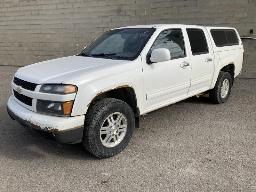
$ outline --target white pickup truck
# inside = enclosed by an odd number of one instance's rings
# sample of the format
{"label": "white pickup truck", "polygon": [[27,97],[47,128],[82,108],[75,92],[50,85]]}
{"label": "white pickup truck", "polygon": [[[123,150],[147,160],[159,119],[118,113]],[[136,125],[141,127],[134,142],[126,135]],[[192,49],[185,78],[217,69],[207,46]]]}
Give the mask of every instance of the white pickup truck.
{"label": "white pickup truck", "polygon": [[207,27],[191,25],[145,25],[141,26],[132,26],[113,29],[105,33],[88,46],[78,55],[46,61],[20,68],[16,73],[11,84],[13,95],[8,99],[7,109],[11,118],[28,127],[50,133],[58,141],[62,143],[75,143],[82,142],[86,150],[99,158],[110,157],[122,151],[128,144],[132,136],[134,128],[139,125],[139,116],[160,108],[202,93],[207,93],[211,101],[215,103],[224,103],[228,99],[234,79],[241,72],[243,59],[243,45],[236,29],[224,27]]}

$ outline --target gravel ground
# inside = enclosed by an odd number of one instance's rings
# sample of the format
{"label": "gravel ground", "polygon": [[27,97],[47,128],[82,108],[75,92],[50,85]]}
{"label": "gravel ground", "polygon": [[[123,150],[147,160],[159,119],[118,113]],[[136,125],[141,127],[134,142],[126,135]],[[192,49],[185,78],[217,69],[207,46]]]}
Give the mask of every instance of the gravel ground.
{"label": "gravel ground", "polygon": [[25,129],[16,122],[11,120],[6,113],[6,102],[10,92],[10,84],[11,78],[16,69],[11,67],[0,67],[0,188],[0,192],[11,191],[98,191],[205,191],[256,191],[256,79],[239,79],[235,82],[230,99],[226,104],[218,105],[213,105],[204,98],[192,98],[187,100],[156,111],[142,117],[140,129],[136,129],[132,140],[127,149],[120,154],[112,158],[100,160],[94,158],[84,151],[81,145],[60,145],[31,130]]}

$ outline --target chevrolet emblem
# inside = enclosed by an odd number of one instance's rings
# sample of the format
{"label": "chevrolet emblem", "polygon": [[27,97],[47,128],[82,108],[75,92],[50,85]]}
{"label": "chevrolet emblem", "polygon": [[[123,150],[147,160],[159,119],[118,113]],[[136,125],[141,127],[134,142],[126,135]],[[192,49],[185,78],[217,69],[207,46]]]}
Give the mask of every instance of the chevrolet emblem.
{"label": "chevrolet emblem", "polygon": [[19,86],[19,88],[18,86],[16,90],[20,95],[22,91],[22,88]]}

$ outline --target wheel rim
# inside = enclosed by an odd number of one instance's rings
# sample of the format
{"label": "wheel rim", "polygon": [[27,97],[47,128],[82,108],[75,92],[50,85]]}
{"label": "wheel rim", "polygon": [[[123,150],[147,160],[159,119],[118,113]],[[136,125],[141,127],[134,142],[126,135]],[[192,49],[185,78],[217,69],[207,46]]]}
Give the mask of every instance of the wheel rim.
{"label": "wheel rim", "polygon": [[226,98],[228,94],[229,90],[230,84],[228,79],[226,79],[222,82],[221,91],[221,96],[222,98]]}
{"label": "wheel rim", "polygon": [[110,148],[114,147],[121,143],[125,136],[127,131],[127,126],[128,126],[127,122],[127,118],[121,113],[120,112],[116,112],[111,114],[104,120],[100,130],[100,138],[102,143],[105,147]]}

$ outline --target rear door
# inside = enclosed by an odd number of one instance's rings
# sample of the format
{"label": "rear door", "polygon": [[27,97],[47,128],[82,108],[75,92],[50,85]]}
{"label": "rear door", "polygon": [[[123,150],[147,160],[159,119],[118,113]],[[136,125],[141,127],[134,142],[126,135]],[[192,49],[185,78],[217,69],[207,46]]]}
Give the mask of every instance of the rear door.
{"label": "rear door", "polygon": [[211,83],[213,77],[214,71],[214,55],[211,42],[210,41],[208,34],[205,28],[201,27],[196,27],[194,28],[188,28],[186,29],[188,37],[190,43],[190,47],[189,60],[192,67],[191,76],[191,86],[189,90],[189,94],[187,95],[191,96],[196,94],[201,93],[209,89],[210,89]]}

